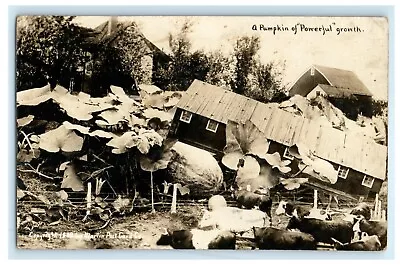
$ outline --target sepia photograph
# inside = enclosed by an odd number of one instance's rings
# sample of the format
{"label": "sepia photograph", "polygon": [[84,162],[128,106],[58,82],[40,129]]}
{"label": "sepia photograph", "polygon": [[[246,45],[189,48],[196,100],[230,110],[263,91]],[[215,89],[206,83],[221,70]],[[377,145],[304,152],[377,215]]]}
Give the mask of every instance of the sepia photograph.
{"label": "sepia photograph", "polygon": [[387,17],[207,16],[45,16],[17,16],[15,37],[16,149],[16,247],[20,249],[207,249],[240,250],[383,251],[387,250],[388,189],[388,100],[389,25]]}

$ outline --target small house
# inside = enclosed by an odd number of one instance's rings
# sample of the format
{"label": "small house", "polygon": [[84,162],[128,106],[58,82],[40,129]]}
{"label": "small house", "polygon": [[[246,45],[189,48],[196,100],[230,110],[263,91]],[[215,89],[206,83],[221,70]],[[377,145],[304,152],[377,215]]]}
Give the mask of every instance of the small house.
{"label": "small house", "polygon": [[244,124],[248,119],[261,131],[270,142],[269,153],[277,152],[286,159],[293,159],[288,152],[288,148],[297,143],[301,143],[305,145],[318,157],[330,162],[337,169],[338,178],[337,182],[331,185],[324,182],[315,181],[316,187],[323,187],[340,195],[347,194],[358,197],[374,196],[379,190],[386,176],[387,147],[376,143],[374,140],[362,135],[346,132],[330,127],[324,127],[314,121],[284,110],[280,109],[278,104],[266,104],[221,88],[195,79],[178,103],[170,130],[170,135],[188,144],[201,148],[221,157],[226,143],[226,125],[229,120]]}
{"label": "small house", "polygon": [[298,95],[312,99],[318,96],[323,96],[328,98],[331,102],[334,105],[343,111],[349,118],[356,119],[358,114],[362,114],[366,116],[371,116],[371,108],[372,94],[354,72],[346,70],[316,65],[312,65],[293,83],[289,90],[289,96]]}

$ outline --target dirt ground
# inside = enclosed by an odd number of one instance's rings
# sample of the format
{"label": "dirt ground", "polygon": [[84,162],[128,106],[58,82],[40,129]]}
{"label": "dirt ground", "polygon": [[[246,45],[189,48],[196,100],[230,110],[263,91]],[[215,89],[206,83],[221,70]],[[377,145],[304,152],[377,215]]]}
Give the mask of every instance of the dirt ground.
{"label": "dirt ground", "polygon": [[181,207],[176,214],[172,214],[166,211],[153,213],[136,213],[130,216],[124,217],[113,218],[109,225],[105,228],[94,232],[90,232],[92,226],[101,227],[101,223],[89,221],[85,223],[81,222],[64,221],[54,226],[49,226],[38,231],[26,233],[19,233],[17,237],[17,247],[27,249],[52,249],[56,248],[77,249],[106,248],[129,249],[167,249],[171,247],[157,246],[156,242],[163,232],[165,228],[178,229],[182,229],[196,227],[202,211],[199,207],[191,206],[189,207]]}
{"label": "dirt ground", "polygon": [[[142,213],[136,213],[130,216],[125,217],[113,218],[109,225],[105,228],[94,232],[89,232],[93,226],[98,227],[102,225],[98,222],[62,221],[58,225],[43,227],[39,230],[17,234],[17,247],[25,249],[83,249],[104,248],[127,249],[172,249],[168,246],[161,246],[155,245],[165,228],[176,229],[188,229],[196,227],[202,216],[204,206],[198,206],[192,205],[179,207],[177,213],[173,214],[168,211],[159,211],[155,213],[146,212]],[[273,227],[284,227],[287,223],[287,217],[283,216],[274,216],[273,223]]]}
{"label": "dirt ground", "polygon": [[[105,221],[95,220],[89,217],[84,223],[81,217],[74,216],[66,220],[61,220],[52,224],[50,221],[36,220],[36,226],[25,226],[25,229],[19,229],[17,235],[17,247],[24,249],[89,249],[104,248],[127,249],[169,249],[172,247],[166,246],[157,246],[156,243],[159,238],[166,228],[174,230],[196,228],[203,215],[203,210],[206,209],[206,203],[194,203],[190,205],[178,204],[177,213],[171,214],[168,208],[159,209],[154,214],[147,210],[131,214],[127,216],[113,217],[105,227]],[[20,178],[23,180],[29,191],[36,192],[54,190],[52,182],[40,179],[30,174],[19,174]],[[275,212],[278,202],[274,202],[273,212],[272,227],[285,228],[288,222],[288,217],[284,216],[276,216]],[[21,201],[17,205],[17,212],[22,219],[35,206]],[[238,244],[238,249],[247,249],[247,246],[242,246]],[[251,237],[253,235],[243,235]]]}

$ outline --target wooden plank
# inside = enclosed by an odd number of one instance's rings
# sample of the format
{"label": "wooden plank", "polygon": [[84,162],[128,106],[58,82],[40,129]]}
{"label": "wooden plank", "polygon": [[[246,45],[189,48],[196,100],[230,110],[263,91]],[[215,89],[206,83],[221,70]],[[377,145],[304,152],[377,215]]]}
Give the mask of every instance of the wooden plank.
{"label": "wooden plank", "polygon": [[242,110],[246,103],[246,99],[242,97],[238,97],[237,99],[236,108],[230,110],[232,111],[229,114],[229,119],[230,119],[236,122],[240,122],[240,118]]}
{"label": "wooden plank", "polygon": [[231,102],[234,97],[235,94],[226,90],[225,90],[222,98],[220,101],[220,103],[221,107],[215,110],[215,114],[214,117],[216,120],[226,124],[224,121],[227,114],[227,109],[228,109]]}
{"label": "wooden plank", "polygon": [[213,93],[209,86],[203,86],[203,87],[200,93],[198,94],[200,95],[196,100],[193,107],[193,112],[199,114],[200,116],[204,108],[208,107],[207,106],[213,98],[212,93]]}
{"label": "wooden plank", "polygon": [[257,127],[262,131],[262,130],[261,126],[263,117],[262,115],[264,112],[265,107],[266,109],[266,105],[259,102],[257,102],[254,110],[250,118],[250,121]]}
{"label": "wooden plank", "polygon": [[245,110],[242,117],[241,118],[241,122],[244,123],[248,120],[251,120],[252,114],[253,114],[255,109],[257,105],[257,101],[250,99],[248,103],[246,105]]}
{"label": "wooden plank", "polygon": [[228,108],[227,106],[226,115],[224,119],[225,120],[227,121],[225,122],[226,124],[228,120],[236,121],[235,118],[236,114],[238,110],[239,106],[240,97],[239,97],[235,95],[230,102]]}
{"label": "wooden plank", "polygon": [[288,145],[291,146],[297,143],[300,136],[303,125],[305,120],[303,117],[297,116],[293,114],[294,120],[296,120],[295,125],[293,128],[293,132],[294,130],[292,137],[289,142]]}
{"label": "wooden plank", "polygon": [[192,101],[194,96],[195,98],[197,91],[198,93],[199,87],[197,81],[196,79],[187,90],[186,92],[176,106],[186,110],[189,106],[187,104]]}
{"label": "wooden plank", "polygon": [[220,102],[224,95],[224,91],[222,90],[217,90],[215,91],[214,91],[210,100],[206,108],[202,111],[199,113],[203,116],[208,117],[214,120],[216,120],[215,116],[215,112],[220,108],[223,108],[223,106]]}

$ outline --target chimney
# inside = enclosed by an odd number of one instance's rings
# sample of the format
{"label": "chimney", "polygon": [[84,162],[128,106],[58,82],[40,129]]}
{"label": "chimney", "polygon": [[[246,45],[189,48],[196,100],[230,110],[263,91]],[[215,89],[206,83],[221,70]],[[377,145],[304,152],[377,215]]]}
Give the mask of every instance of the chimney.
{"label": "chimney", "polygon": [[108,35],[112,35],[110,34],[116,29],[118,21],[118,17],[116,16],[112,16],[109,18],[108,25]]}

